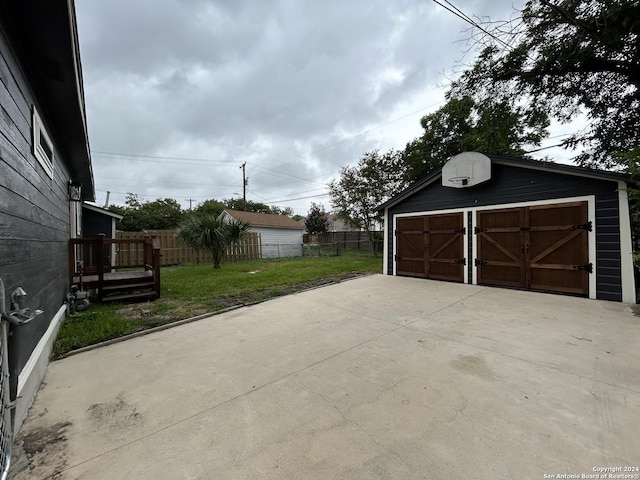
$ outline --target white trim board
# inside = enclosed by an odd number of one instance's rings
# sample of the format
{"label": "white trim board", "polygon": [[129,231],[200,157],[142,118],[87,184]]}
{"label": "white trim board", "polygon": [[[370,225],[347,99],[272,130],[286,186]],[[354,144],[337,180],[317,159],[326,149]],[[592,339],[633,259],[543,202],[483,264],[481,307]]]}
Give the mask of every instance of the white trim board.
{"label": "white trim board", "polygon": [[[383,274],[386,275],[388,274],[388,239],[384,237],[383,248]],[[389,232],[389,225],[388,220],[389,222],[388,216],[389,212],[388,208],[385,208],[384,215],[384,223],[383,229],[386,234],[390,233]],[[395,243],[394,246],[395,249]]]}
{"label": "white trim board", "polygon": [[66,314],[66,305],[62,305],[53,318],[48,328],[36,346],[29,359],[18,376],[17,403],[15,413],[14,437],[15,437],[27,415],[29,409],[44,377],[53,345],[60,325]]}
{"label": "white trim board", "polygon": [[622,302],[629,304],[636,304],[636,291],[633,262],[633,248],[631,240],[630,215],[629,200],[628,202],[627,184],[621,180],[618,185],[620,236],[621,268],[622,294]]}
{"label": "white trim board", "polygon": [[[548,205],[573,202],[587,202],[588,208],[588,220],[592,222],[593,230],[588,237],[589,253],[589,261],[593,266],[593,273],[589,275],[589,298],[596,299],[596,274],[597,270],[596,249],[595,194],[586,196],[558,198],[547,200],[532,201],[471,207],[464,207],[449,209],[403,213],[394,215],[394,229],[388,233],[393,235],[393,258],[397,253],[397,248],[395,232],[397,225],[396,218],[443,214],[446,213],[463,212],[466,227],[466,220],[468,212],[472,212],[472,227],[477,226],[477,212],[479,211],[499,209],[504,208],[516,208],[529,206]],[[472,272],[472,284],[477,285],[477,267],[473,265]],[[473,240],[472,245],[473,258],[477,258],[477,242]],[[393,261],[393,275],[397,275],[397,262]],[[465,268],[465,283],[469,282],[467,268]],[[464,253],[467,258],[467,242],[465,242]],[[467,239],[471,232],[467,232],[464,237],[466,241]],[[385,217],[385,221],[388,221],[388,208]],[[468,263],[474,260],[466,258]],[[623,273],[623,285],[624,283],[624,271]],[[621,213],[621,224],[622,222],[622,211]],[[624,300],[624,289],[623,291],[623,302]],[[629,233],[629,243],[630,241],[630,231]]]}

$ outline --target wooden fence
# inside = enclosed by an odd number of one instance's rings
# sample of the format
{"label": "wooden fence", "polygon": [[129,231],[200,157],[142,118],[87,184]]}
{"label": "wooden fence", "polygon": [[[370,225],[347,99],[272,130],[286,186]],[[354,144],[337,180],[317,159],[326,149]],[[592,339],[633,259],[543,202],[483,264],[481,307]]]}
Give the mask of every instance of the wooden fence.
{"label": "wooden fence", "polygon": [[[116,231],[116,239],[143,239],[151,235],[157,236],[160,241],[162,255],[161,260],[161,266],[177,265],[186,263],[199,264],[213,262],[212,256],[208,253],[203,251],[198,251],[186,246],[177,239],[174,230],[156,230],[145,232],[136,232]],[[231,246],[227,249],[226,256],[226,261],[256,260],[262,258],[261,241],[260,234],[255,232],[249,232],[241,241],[239,244]]]}

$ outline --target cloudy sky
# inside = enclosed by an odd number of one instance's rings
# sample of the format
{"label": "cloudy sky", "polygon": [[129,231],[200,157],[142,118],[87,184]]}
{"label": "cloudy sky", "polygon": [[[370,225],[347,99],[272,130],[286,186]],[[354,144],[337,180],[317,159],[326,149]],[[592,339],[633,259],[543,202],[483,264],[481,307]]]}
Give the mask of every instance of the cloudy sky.
{"label": "cloudy sky", "polygon": [[[326,183],[339,176],[339,166],[354,165],[366,150],[400,148],[421,133],[420,118],[443,105],[445,90],[463,61],[470,62],[474,55],[467,52],[468,25],[430,0],[273,0],[269,1],[199,0],[76,0],[90,141],[95,175],[97,204],[103,205],[110,190],[110,203],[123,204],[125,193],[134,192],[144,200],[171,197],[188,207],[209,198],[221,199],[242,195],[242,164],[246,162],[247,199],[294,208],[295,213],[306,214],[312,201],[330,206]],[[459,0],[451,2],[472,17],[508,19],[522,2],[507,0]]]}

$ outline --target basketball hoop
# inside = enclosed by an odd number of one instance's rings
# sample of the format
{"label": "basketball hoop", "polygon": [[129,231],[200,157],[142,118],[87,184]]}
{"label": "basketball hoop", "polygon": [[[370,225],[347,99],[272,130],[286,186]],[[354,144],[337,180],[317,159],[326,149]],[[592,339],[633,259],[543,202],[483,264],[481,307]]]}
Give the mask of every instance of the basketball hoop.
{"label": "basketball hoop", "polygon": [[480,183],[490,180],[491,176],[491,159],[485,155],[475,152],[464,152],[449,159],[443,166],[441,172],[442,176],[441,180],[442,186],[452,188],[465,188],[472,187]]}
{"label": "basketball hoop", "polygon": [[465,186],[467,185],[470,178],[471,177],[465,176],[458,176],[456,177],[452,177],[448,179],[449,182]]}

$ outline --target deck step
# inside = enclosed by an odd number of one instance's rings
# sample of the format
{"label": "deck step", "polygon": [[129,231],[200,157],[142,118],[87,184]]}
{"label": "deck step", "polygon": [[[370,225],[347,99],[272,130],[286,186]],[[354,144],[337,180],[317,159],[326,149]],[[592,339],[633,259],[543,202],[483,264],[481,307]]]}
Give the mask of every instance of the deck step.
{"label": "deck step", "polygon": [[155,285],[153,281],[148,282],[128,283],[121,283],[105,284],[102,289],[105,292],[123,290],[133,290],[143,288],[151,288],[153,289]]}
{"label": "deck step", "polygon": [[101,302],[108,302],[126,300],[134,300],[139,299],[137,300],[148,298],[155,298],[155,291],[144,291],[146,292],[128,293],[124,293],[116,295],[109,295],[102,298]]}

